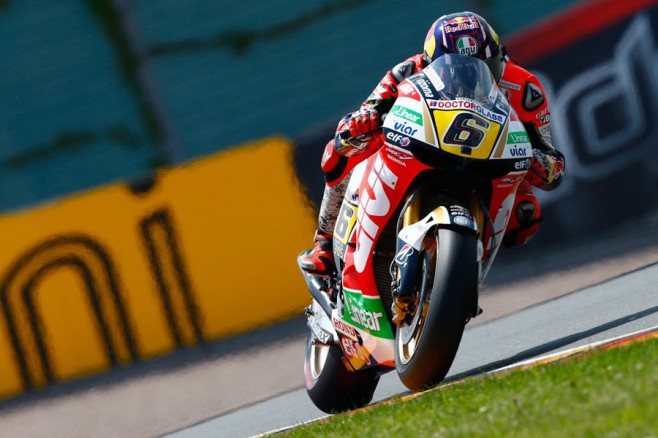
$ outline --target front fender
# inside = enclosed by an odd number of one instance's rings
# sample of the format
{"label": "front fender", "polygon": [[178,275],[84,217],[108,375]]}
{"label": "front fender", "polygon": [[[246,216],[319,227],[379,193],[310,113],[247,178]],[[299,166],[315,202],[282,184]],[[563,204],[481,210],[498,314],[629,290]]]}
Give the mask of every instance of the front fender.
{"label": "front fender", "polygon": [[439,206],[422,219],[415,223],[406,226],[402,228],[398,235],[398,254],[401,249],[400,242],[403,246],[407,244],[418,252],[422,243],[429,230],[435,227],[461,227],[471,230],[477,234],[478,230],[477,224],[474,219],[470,211],[464,207],[455,205],[449,206]]}
{"label": "front fender", "polygon": [[466,229],[475,234],[478,234],[478,226],[470,211],[464,207],[456,205],[439,206],[422,219],[414,223],[404,226],[398,234],[394,262],[398,270],[396,294],[401,295],[411,294],[414,290],[419,267],[420,253],[423,242],[428,234],[439,228],[457,228]]}

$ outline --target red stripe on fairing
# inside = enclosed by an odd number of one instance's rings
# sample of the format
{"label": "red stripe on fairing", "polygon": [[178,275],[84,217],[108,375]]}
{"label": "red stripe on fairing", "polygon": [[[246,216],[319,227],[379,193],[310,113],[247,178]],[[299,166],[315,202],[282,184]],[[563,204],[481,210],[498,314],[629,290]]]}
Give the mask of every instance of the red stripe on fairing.
{"label": "red stripe on fairing", "polygon": [[658,0],[590,0],[570,8],[559,14],[523,29],[515,33],[503,42],[512,57],[523,64],[529,64],[544,56],[569,45],[578,40],[593,34],[649,7],[658,5]]}

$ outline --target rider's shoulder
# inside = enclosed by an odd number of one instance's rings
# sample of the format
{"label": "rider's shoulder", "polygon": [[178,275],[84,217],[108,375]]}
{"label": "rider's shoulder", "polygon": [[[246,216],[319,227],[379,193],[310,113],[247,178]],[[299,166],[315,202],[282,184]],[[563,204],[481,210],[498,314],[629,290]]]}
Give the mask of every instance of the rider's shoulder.
{"label": "rider's shoulder", "polygon": [[390,71],[391,76],[395,79],[398,83],[411,76],[419,71],[423,68],[423,54],[417,54],[394,66]]}
{"label": "rider's shoulder", "polygon": [[542,86],[537,76],[513,60],[508,59],[500,82],[503,83],[517,84],[522,86],[529,82],[539,86]]}

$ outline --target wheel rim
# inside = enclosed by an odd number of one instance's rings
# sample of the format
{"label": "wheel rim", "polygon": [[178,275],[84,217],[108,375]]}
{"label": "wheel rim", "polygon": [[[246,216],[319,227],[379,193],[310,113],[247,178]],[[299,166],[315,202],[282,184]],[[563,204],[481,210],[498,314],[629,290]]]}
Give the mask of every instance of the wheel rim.
{"label": "wheel rim", "polygon": [[434,270],[435,263],[433,255],[436,255],[436,238],[432,236],[430,245],[423,253],[421,272],[421,286],[418,292],[418,303],[411,319],[408,323],[403,322],[398,329],[398,335],[396,339],[399,360],[406,365],[413,357],[416,351],[421,338],[427,315],[433,282]]}
{"label": "wheel rim", "polygon": [[313,342],[310,349],[309,358],[310,372],[313,380],[317,380],[321,374],[326,362],[329,352],[330,345],[321,344]]}

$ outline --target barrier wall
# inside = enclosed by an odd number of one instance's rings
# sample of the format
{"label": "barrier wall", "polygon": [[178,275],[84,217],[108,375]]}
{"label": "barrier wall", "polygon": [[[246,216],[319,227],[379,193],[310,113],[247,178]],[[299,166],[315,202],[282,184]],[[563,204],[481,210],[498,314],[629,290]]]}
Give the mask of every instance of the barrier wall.
{"label": "barrier wall", "polygon": [[359,104],[390,66],[421,50],[427,30],[437,16],[487,3],[483,12],[503,36],[579,0],[554,0],[543,2],[512,0],[417,2],[411,8],[395,0],[283,0],[258,2],[163,0],[154,1],[82,0],[39,2],[4,0],[0,2],[0,98],[4,105],[0,116],[0,212],[21,208],[83,190],[147,175],[162,164],[175,165],[236,145],[278,134],[291,139],[319,121],[338,118]]}
{"label": "barrier wall", "polygon": [[655,210],[658,206],[658,193],[652,189],[658,182],[658,166],[655,154],[658,129],[658,0],[596,0],[582,3],[563,14],[519,34],[507,41],[510,53],[539,76],[547,91],[552,113],[553,144],[566,154],[567,162],[564,182],[559,189],[548,193],[538,192],[545,218],[536,243],[554,243],[561,240],[592,236]]}
{"label": "barrier wall", "polygon": [[[0,218],[3,246],[0,262],[0,398],[164,354],[173,350],[237,333],[300,313],[309,299],[294,259],[302,248],[309,247],[316,215],[306,193],[318,205],[324,183],[318,168],[323,146],[335,127],[337,118],[292,143],[282,138],[271,138],[213,155],[180,167],[159,172],[153,185],[129,186],[117,184]],[[658,12],[657,1],[597,0],[507,41],[511,53],[541,77],[552,103],[555,142],[567,155],[567,176],[561,189],[542,196],[545,220],[538,240],[548,235],[551,241],[592,233],[655,207],[658,195],[645,189],[656,184],[657,166],[653,154],[658,118],[658,98],[656,31]]]}
{"label": "barrier wall", "polygon": [[107,369],[243,331],[301,312],[309,299],[294,259],[301,250],[310,245],[315,221],[302,190],[291,172],[291,144],[282,139],[272,138],[212,156],[179,168],[161,172],[150,189],[138,193],[124,185],[114,185],[0,219],[3,248],[0,261],[0,398],[56,382],[103,371]]}
{"label": "barrier wall", "polygon": [[[527,246],[513,250],[530,251],[548,245],[562,244],[566,241],[591,237],[655,210],[658,206],[658,192],[651,189],[658,184],[658,162],[655,158],[658,119],[658,0],[589,0],[503,40],[510,54],[539,77],[546,90],[551,111],[551,125],[554,145],[566,155],[566,171],[562,186],[551,192],[535,191],[542,206],[543,220],[540,231]],[[329,121],[326,125],[298,139],[295,160],[299,177],[308,188],[311,199],[319,203],[324,185],[308,167],[319,159],[319,151],[335,129],[336,121]]]}

